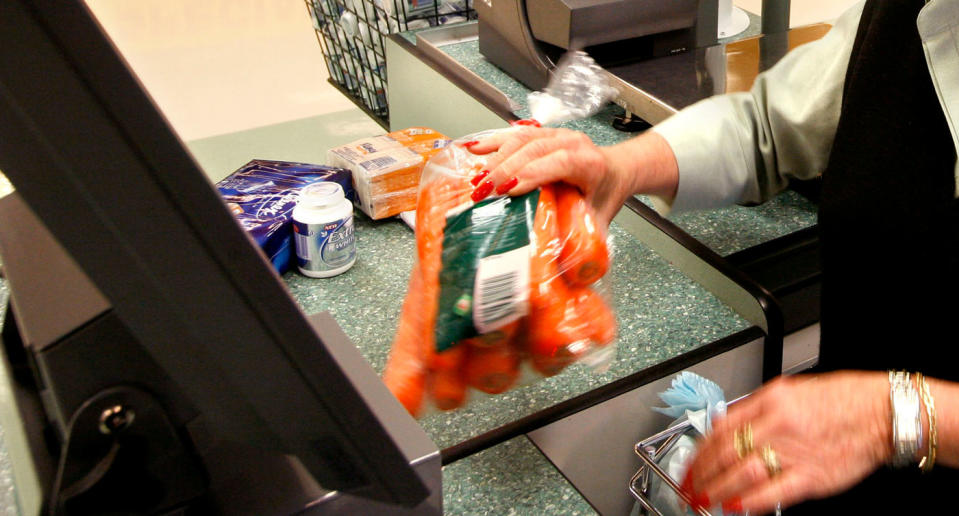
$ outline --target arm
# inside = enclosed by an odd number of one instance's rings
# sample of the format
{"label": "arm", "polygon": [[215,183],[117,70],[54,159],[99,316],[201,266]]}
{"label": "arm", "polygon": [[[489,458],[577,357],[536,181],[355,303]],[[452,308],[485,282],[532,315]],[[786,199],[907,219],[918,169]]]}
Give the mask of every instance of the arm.
{"label": "arm", "polygon": [[560,180],[576,185],[590,198],[601,219],[608,222],[628,195],[649,194],[660,198],[676,210],[711,208],[737,203],[761,202],[785,188],[789,177],[810,178],[820,174],[826,166],[839,117],[843,82],[863,5],[859,4],[846,12],[821,40],[796,48],[770,70],[759,76],[750,93],[720,95],[690,106],[639,137],[611,147],[598,148],[584,134],[564,129],[524,129],[501,133],[478,142],[467,142],[476,154],[494,154],[487,163],[489,170],[477,183],[478,198],[493,192],[520,195],[542,184]]}
{"label": "arm", "polygon": [[789,177],[808,179],[821,174],[826,167],[839,118],[844,80],[863,5],[859,3],[841,16],[833,27],[823,38],[792,50],[773,68],[758,76],[750,92],[711,97],[688,108],[652,128],[666,139],[675,154],[679,169],[679,186],[671,208],[677,211],[725,206],[735,203],[759,203],[771,197],[786,187]]}

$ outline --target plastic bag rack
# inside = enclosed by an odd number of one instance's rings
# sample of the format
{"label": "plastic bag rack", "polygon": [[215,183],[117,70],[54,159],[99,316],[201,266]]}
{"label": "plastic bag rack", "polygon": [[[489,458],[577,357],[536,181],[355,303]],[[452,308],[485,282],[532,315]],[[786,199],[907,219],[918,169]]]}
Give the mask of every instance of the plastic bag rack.
{"label": "plastic bag rack", "polygon": [[329,82],[385,128],[389,129],[388,89],[384,45],[385,38],[391,34],[468,21],[476,18],[472,0],[305,0],[328,71]]}
{"label": "plastic bag rack", "polygon": [[[644,463],[630,480],[628,486],[629,491],[641,506],[640,515],[650,515],[663,516],[662,512],[654,506],[649,494],[651,474],[655,475],[670,488],[688,505],[692,502],[682,492],[677,482],[673,479],[657,464],[672,448],[683,435],[692,430],[690,423],[686,421],[640,442],[635,445],[635,452]],[[695,513],[701,516],[711,516],[707,509],[700,509]]]}

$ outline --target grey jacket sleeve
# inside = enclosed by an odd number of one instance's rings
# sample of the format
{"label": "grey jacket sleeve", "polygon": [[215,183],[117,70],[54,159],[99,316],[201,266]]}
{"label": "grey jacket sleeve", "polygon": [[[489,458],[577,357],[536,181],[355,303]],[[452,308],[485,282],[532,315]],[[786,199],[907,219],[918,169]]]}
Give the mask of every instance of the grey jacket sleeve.
{"label": "grey jacket sleeve", "polygon": [[719,207],[737,203],[760,203],[786,188],[790,177],[806,179],[820,175],[827,164],[840,113],[844,79],[864,2],[860,2],[841,16],[831,30],[822,38],[794,49],[772,68],[759,76],[750,91],[712,97],[687,108],[652,128],[665,138],[675,153],[679,168],[679,183],[676,197],[671,201],[671,210],[678,211]]}

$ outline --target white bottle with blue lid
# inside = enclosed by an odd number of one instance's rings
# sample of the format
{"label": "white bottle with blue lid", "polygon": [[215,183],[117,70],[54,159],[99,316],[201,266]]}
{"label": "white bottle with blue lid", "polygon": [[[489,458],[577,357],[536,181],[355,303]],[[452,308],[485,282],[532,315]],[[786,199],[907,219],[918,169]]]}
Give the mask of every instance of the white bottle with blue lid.
{"label": "white bottle with blue lid", "polygon": [[304,187],[299,196],[297,204],[292,214],[297,265],[300,272],[307,276],[321,278],[330,277],[343,273],[355,263],[356,255],[352,203],[345,198],[342,187],[336,182],[317,182]]}

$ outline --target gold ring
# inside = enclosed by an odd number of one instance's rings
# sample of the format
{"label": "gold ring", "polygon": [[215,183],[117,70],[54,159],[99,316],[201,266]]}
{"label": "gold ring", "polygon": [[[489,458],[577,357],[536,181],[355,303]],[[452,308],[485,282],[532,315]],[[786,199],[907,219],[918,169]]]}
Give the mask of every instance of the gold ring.
{"label": "gold ring", "polygon": [[746,423],[744,426],[734,431],[734,446],[740,459],[744,458],[752,452],[754,447],[752,429],[750,423]]}
{"label": "gold ring", "polygon": [[760,456],[765,466],[770,477],[774,477],[781,472],[781,465],[775,452],[770,445],[766,444],[762,448],[760,452]]}

